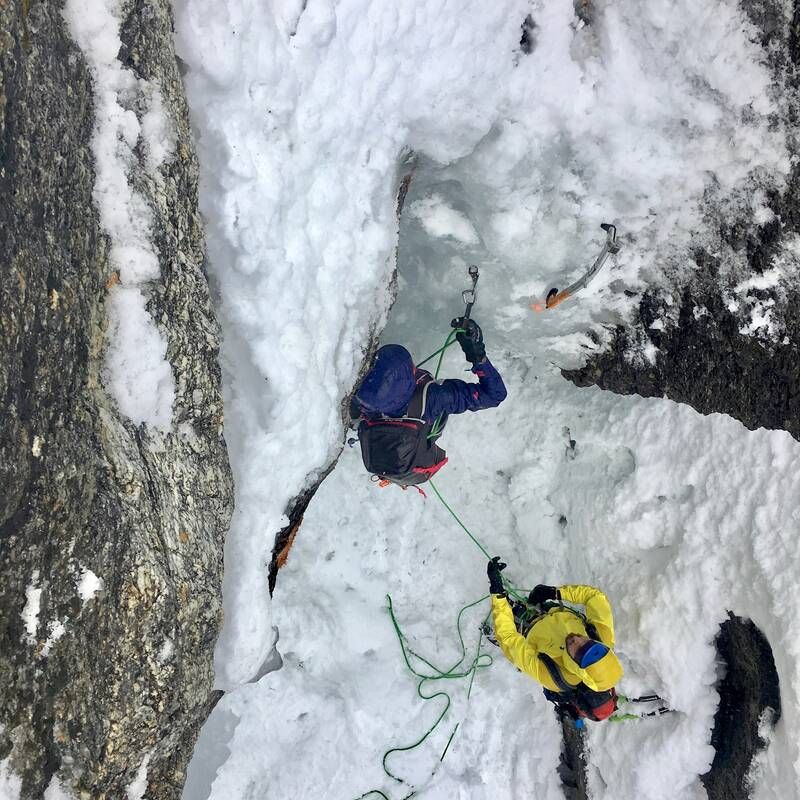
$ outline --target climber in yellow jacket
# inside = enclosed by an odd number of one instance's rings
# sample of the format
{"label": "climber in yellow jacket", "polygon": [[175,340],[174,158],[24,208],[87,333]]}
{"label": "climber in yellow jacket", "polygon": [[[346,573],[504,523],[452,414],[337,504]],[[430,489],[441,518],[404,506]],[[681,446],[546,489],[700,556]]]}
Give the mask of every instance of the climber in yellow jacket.
{"label": "climber in yellow jacket", "polygon": [[[530,619],[530,627],[521,619],[517,620],[504,588],[501,571],[506,566],[496,557],[490,561],[487,569],[490,585],[494,633],[501,650],[512,663],[544,686],[546,696],[559,710],[577,720],[586,718],[598,721],[611,715],[616,709],[615,685],[623,675],[623,669],[612,649],[615,643],[612,612],[608,598],[600,589],[584,585],[536,586],[528,598],[528,607],[520,617]],[[564,602],[584,606],[585,615],[566,606]],[[518,628],[518,622],[524,625],[523,633]]]}

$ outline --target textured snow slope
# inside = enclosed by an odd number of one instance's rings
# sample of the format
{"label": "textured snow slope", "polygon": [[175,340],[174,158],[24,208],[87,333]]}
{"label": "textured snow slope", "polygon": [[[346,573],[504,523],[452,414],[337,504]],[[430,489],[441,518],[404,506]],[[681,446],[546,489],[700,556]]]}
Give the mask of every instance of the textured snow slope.
{"label": "textured snow slope", "polygon": [[[485,591],[485,560],[432,497],[373,487],[350,449],[315,497],[278,586],[270,618],[264,564],[286,503],[337,448],[339,400],[352,383],[370,327],[386,315],[386,287],[393,266],[395,169],[404,147],[421,153],[400,248],[400,298],[383,339],[406,342],[420,358],[441,344],[471,260],[483,268],[476,317],[485,327],[490,354],[507,377],[510,398],[497,410],[451,420],[443,443],[451,459],[438,484],[490,549],[504,556],[517,583],[588,581],[607,588],[616,606],[626,691],[659,690],[683,713],[656,721],[592,729],[592,787],[597,798],[691,798],[704,796],[697,777],[710,763],[709,732],[716,703],[713,635],[727,608],[756,620],[774,646],[787,706],[760,783],[763,797],[796,793],[797,669],[796,530],[798,526],[798,444],[784,433],[751,433],[725,417],[704,417],[673,404],[578,390],[560,378],[555,366],[580,362],[588,330],[625,314],[630,300],[623,292],[684,266],[678,254],[698,226],[702,195],[759,212],[758,189],[766,179],[780,180],[788,165],[781,130],[770,123],[769,75],[736,3],[596,3],[591,27],[576,20],[571,2],[414,2],[394,8],[378,2],[228,3],[182,0],[178,10],[179,43],[199,137],[211,269],[218,280],[226,336],[227,434],[237,474],[237,518],[226,552],[226,628],[218,649],[219,684],[227,689],[250,677],[272,646],[271,626],[279,627],[284,668],[225,696],[203,731],[187,784],[186,798],[350,798],[381,784],[400,798],[405,789],[385,784],[379,761],[386,746],[414,742],[436,715],[416,698],[385,611],[384,594],[391,590],[404,629],[417,648],[442,666],[456,659],[455,613]],[[391,760],[394,771],[423,786],[456,720],[463,720],[445,762],[422,796],[434,798],[557,798],[557,730],[536,686],[501,659],[478,677],[469,706],[462,686],[435,745]],[[630,237],[620,258],[577,300],[543,316],[530,312],[530,299],[574,278],[599,245],[597,225],[606,218]],[[536,23],[533,53],[519,52],[520,24],[530,11]],[[446,363],[447,375],[464,368],[456,352]],[[484,609],[467,621],[472,641]]]}
{"label": "textured snow slope", "polygon": [[[796,795],[798,649],[797,528],[800,517],[800,446],[785,433],[751,432],[722,415],[705,417],[670,402],[619,397],[569,386],[538,360],[531,365],[505,352],[502,359],[517,401],[481,415],[451,420],[445,439],[451,461],[437,485],[474,532],[509,562],[510,577],[518,583],[587,581],[606,588],[617,614],[619,653],[627,671],[621,687],[630,694],[656,690],[682,713],[640,723],[591,726],[592,787],[596,798],[704,798],[697,775],[706,771],[713,755],[708,743],[716,703],[713,637],[727,609],[752,617],[773,643],[785,707],[757,798],[791,797]],[[436,717],[417,697],[385,610],[385,592],[391,593],[400,622],[413,647],[441,667],[458,658],[454,626],[457,609],[486,592],[485,560],[433,497],[424,502],[416,493],[372,487],[363,475],[357,452],[349,450],[312,505],[274,596],[284,669],[222,699],[218,713],[239,717],[211,798],[304,797],[354,798],[375,785],[403,797],[381,773],[381,754],[391,745],[412,744]],[[453,692],[455,706],[433,743],[412,756],[393,755],[389,767],[408,780],[429,786],[425,798],[562,798],[555,773],[560,736],[552,712],[534,683],[500,658],[478,678],[468,706],[464,681]],[[462,723],[440,771],[431,785],[425,782],[457,720]],[[485,606],[466,623],[468,646],[474,647]],[[185,797],[204,797],[205,793],[191,783]],[[573,458],[564,426],[576,442]]]}
{"label": "textured snow slope", "polygon": [[[177,8],[178,51],[191,68],[185,82],[197,127],[204,188],[201,204],[207,222],[210,266],[219,283],[228,382],[226,431],[237,483],[235,522],[226,551],[226,623],[218,651],[219,683],[225,687],[250,678],[273,645],[263,568],[288,501],[302,489],[305,477],[330,459],[340,441],[340,400],[353,384],[371,328],[384,323],[389,279],[394,268],[396,168],[403,147],[413,147],[445,161],[467,154],[499,118],[507,97],[495,90],[507,73],[524,3],[490,6],[481,2],[416,4],[397,10],[382,3],[352,2],[295,4],[248,1],[184,0]],[[462,20],[479,22],[479,38]]]}

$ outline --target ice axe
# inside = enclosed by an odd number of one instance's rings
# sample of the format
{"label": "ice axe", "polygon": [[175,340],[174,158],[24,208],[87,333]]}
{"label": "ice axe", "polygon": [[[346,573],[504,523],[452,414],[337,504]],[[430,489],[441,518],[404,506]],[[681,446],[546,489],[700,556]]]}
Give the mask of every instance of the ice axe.
{"label": "ice axe", "polygon": [[462,299],[465,304],[465,311],[463,315],[463,320],[469,320],[472,308],[475,303],[477,298],[476,293],[476,288],[479,277],[479,269],[475,264],[468,267],[468,274],[472,281],[472,287],[462,291]]}
{"label": "ice axe", "polygon": [[585,287],[603,266],[609,254],[617,254],[622,246],[616,239],[617,228],[611,223],[602,223],[600,227],[606,232],[606,240],[601,251],[592,265],[580,278],[561,291],[554,287],[547,294],[544,304],[536,303],[532,305],[533,310],[539,312],[553,308]]}

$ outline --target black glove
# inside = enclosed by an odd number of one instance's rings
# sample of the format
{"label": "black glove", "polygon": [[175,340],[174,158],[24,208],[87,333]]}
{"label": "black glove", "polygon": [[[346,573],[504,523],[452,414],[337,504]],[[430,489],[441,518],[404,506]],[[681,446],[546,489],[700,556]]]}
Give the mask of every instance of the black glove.
{"label": "black glove", "polygon": [[539,584],[529,593],[528,602],[534,605],[539,605],[546,601],[555,601],[560,599],[560,595],[558,589],[553,586]]}
{"label": "black glove", "polygon": [[489,579],[490,593],[496,595],[505,596],[505,592],[502,579],[501,572],[507,565],[500,561],[499,557],[494,557],[488,562],[487,569],[487,574]]}
{"label": "black glove", "polygon": [[457,333],[456,338],[464,353],[466,360],[474,364],[483,361],[486,356],[485,348],[481,329],[475,321],[461,317],[451,320],[451,327],[464,329],[465,333]]}

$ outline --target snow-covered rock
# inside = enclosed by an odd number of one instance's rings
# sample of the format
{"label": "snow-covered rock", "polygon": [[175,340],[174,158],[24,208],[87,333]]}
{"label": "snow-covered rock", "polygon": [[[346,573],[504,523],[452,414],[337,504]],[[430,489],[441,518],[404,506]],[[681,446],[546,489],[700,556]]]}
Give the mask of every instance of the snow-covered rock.
{"label": "snow-covered rock", "polygon": [[203,270],[203,238],[197,207],[197,168],[174,50],[170,3],[71,2],[0,5],[0,236],[3,264],[0,274],[0,624],[0,794],[4,798],[178,798],[197,731],[218,696],[212,689],[212,649],[221,620],[222,543],[232,510],[231,476],[223,439],[217,327]]}
{"label": "snow-covered rock", "polygon": [[784,132],[787,152],[792,153],[790,172],[783,178],[754,168],[749,179],[731,191],[713,182],[706,191],[692,236],[672,257],[689,265],[690,270],[670,268],[637,296],[634,317],[617,323],[612,338],[581,367],[563,372],[579,386],[596,385],[619,393],[668,398],[691,405],[702,413],[728,413],[749,428],[784,429],[800,440],[800,213],[800,168],[797,156],[800,144],[795,121],[800,110],[800,56],[795,22],[781,1],[743,5],[753,25],[753,38],[763,49],[763,59],[774,78],[765,95],[772,100],[771,126]]}

